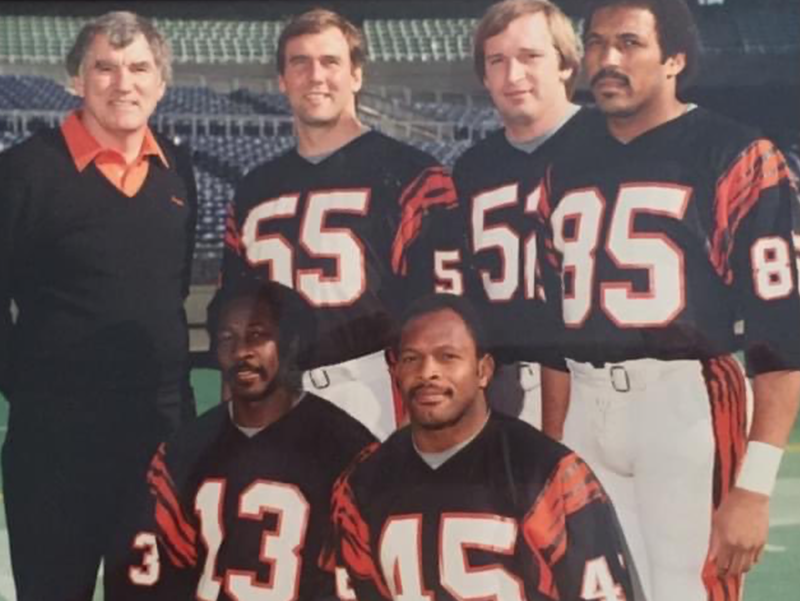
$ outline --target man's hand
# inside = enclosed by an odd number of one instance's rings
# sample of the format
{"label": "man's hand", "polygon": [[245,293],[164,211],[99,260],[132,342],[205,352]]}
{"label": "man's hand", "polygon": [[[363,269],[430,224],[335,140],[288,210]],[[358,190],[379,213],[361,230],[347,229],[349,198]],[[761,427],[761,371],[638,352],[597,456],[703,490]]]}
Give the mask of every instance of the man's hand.
{"label": "man's hand", "polygon": [[749,571],[759,560],[767,540],[769,520],[769,496],[734,487],[727,497],[720,505],[713,518],[709,554],[709,558],[715,561],[718,573],[722,576],[733,576]]}

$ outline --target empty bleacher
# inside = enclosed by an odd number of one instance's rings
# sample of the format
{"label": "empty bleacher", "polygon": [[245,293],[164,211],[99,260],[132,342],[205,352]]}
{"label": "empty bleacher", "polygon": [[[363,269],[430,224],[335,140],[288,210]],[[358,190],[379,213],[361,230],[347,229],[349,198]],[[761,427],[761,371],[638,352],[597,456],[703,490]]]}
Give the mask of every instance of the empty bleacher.
{"label": "empty bleacher", "polygon": [[422,101],[416,101],[411,104],[412,109],[419,114],[436,121],[451,122],[455,123],[460,127],[491,129],[500,127],[500,121],[496,111],[493,106],[487,105],[480,106],[457,103]]}
{"label": "empty bleacher", "polygon": [[[201,65],[230,64],[264,64],[272,62],[282,22],[277,20],[240,20],[155,18],[154,22],[171,42],[176,63]],[[449,62],[470,60],[472,35],[476,19],[453,18],[385,19],[367,19],[362,23],[372,61],[377,62]],[[796,53],[800,47],[800,10],[788,8],[779,11],[756,8],[729,12],[699,11],[697,17],[706,52],[771,53]],[[19,64],[60,64],[85,18],[58,16],[0,15],[0,63]]]}
{"label": "empty bleacher", "polygon": [[471,40],[476,20],[464,18],[453,19],[438,19],[366,20],[363,25],[371,60],[388,62],[397,61],[427,62],[440,61],[450,62],[471,59]]}
{"label": "empty bleacher", "polygon": [[[240,88],[229,93],[220,93],[207,87],[197,86],[170,87],[156,109],[161,113],[173,114],[246,115],[289,115],[288,105],[282,95],[266,93],[257,93]],[[38,76],[0,75],[0,110],[41,110],[68,111],[78,106],[80,102],[65,86],[49,78]]]}
{"label": "empty bleacher", "polygon": [[[170,19],[154,18],[154,23],[171,43],[176,64],[186,64],[271,63],[282,23],[278,21],[257,21]],[[0,19],[0,61],[15,64],[61,64],[79,29],[87,19],[78,17],[18,15],[2,15]]]}
{"label": "empty bleacher", "polygon": [[0,110],[40,110],[67,111],[76,107],[79,103],[78,99],[67,91],[64,86],[48,78],[32,76],[11,76],[0,76]]}
{"label": "empty bleacher", "polygon": [[273,115],[288,115],[289,111],[285,102],[278,94],[264,94],[256,95],[244,90],[237,90],[228,94],[219,93],[207,87],[197,86],[170,87],[156,109],[161,113],[177,113],[221,115],[254,115],[258,114]]}

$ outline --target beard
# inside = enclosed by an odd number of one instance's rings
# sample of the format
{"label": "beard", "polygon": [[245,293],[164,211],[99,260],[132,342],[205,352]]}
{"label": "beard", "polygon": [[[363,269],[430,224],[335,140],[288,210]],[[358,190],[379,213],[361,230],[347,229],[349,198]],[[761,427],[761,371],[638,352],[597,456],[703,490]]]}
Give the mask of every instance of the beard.
{"label": "beard", "polygon": [[[446,429],[458,423],[463,417],[467,410],[467,407],[458,408],[455,414],[449,414],[442,417],[436,415],[436,408],[433,409],[433,415],[431,415],[431,409],[416,406],[413,401],[418,392],[427,387],[422,385],[412,388],[409,392],[409,396],[412,401],[409,408],[410,415],[418,426],[429,431],[436,431]],[[448,402],[451,402],[454,394],[454,390],[446,389],[439,391],[441,395],[447,398]]]}
{"label": "beard", "polygon": [[[270,397],[280,386],[279,377],[278,373],[270,375],[266,369],[260,366],[243,364],[236,364],[230,368],[223,374],[223,378],[227,383],[232,393],[240,400],[246,403],[253,403],[260,402]],[[238,374],[244,369],[256,375],[257,379],[251,383],[247,383],[243,384],[238,381]]]}

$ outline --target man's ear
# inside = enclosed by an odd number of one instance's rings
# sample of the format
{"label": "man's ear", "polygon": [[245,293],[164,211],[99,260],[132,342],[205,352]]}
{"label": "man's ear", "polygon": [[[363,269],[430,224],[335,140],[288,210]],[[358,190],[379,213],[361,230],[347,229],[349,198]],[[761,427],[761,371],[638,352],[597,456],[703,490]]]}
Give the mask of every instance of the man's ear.
{"label": "man's ear", "polygon": [[686,69],[686,57],[685,53],[678,53],[669,57],[664,62],[664,64],[667,69],[667,76],[670,78],[676,77]]}
{"label": "man's ear", "polygon": [[487,352],[486,354],[479,358],[478,365],[478,375],[480,388],[485,389],[488,385],[494,374],[495,368],[495,362],[493,356]]}
{"label": "man's ear", "polygon": [[71,78],[71,87],[75,94],[80,97],[84,97],[84,85],[82,77],[81,77],[80,72],[78,75]]}
{"label": "man's ear", "polygon": [[354,81],[353,92],[357,94],[361,91],[363,84],[363,67],[359,66],[352,69],[352,73]]}

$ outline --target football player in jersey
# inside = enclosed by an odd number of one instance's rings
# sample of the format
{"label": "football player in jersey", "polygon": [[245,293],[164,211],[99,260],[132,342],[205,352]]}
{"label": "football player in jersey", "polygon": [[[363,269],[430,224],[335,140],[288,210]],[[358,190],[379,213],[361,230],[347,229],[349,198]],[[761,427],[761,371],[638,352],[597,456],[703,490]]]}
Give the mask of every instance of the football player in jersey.
{"label": "football player in jersey", "polygon": [[[232,207],[226,234],[222,276],[223,285],[251,275],[278,281],[295,288],[315,314],[319,324],[319,336],[304,379],[304,387],[328,399],[362,420],[381,439],[396,428],[403,405],[393,402],[391,382],[383,354],[392,317],[411,298],[434,287],[432,252],[425,251],[430,212],[457,203],[451,180],[432,157],[364,126],[356,113],[356,96],[362,86],[365,48],[361,32],[339,14],[318,8],[291,19],[280,36],[277,52],[280,88],[287,98],[293,114],[297,147],[252,171],[239,186]],[[462,285],[457,271],[450,285]],[[437,232],[450,236],[452,229],[435,228]]]}
{"label": "football player in jersey", "polygon": [[[552,165],[540,208],[552,233],[553,260],[563,281],[564,351],[572,373],[570,406],[545,406],[552,435],[562,439],[588,461],[614,501],[651,601],[739,599],[742,577],[760,558],[768,532],[768,506],[782,451],[794,423],[800,395],[800,300],[793,242],[798,197],[784,160],[772,143],[746,128],[680,99],[697,65],[698,41],[694,19],[683,0],[602,0],[591,4],[584,31],[584,69],[600,112],[595,123],[584,125],[580,139]],[[736,349],[734,322],[744,316],[744,350],[753,374],[754,412],[748,440],[743,371],[731,353]]]}
{"label": "football player in jersey", "polygon": [[150,518],[153,528],[139,533],[133,542],[138,557],[128,571],[131,582],[147,592],[144,598],[231,600],[261,597],[304,600],[334,598],[334,574],[319,567],[320,552],[330,528],[330,501],[333,481],[363,448],[376,440],[362,424],[332,404],[300,389],[300,373],[295,360],[310,337],[308,309],[295,292],[275,282],[256,282],[233,290],[221,288],[209,308],[209,323],[220,368],[231,397],[176,433],[154,456],[147,479],[155,507]]}
{"label": "football player in jersey", "polygon": [[[465,291],[488,322],[497,369],[488,395],[494,408],[513,413],[541,428],[540,394],[569,395],[569,375],[562,360],[552,357],[552,340],[557,337],[558,304],[545,305],[538,281],[536,219],[538,186],[547,166],[565,138],[564,131],[580,129],[579,107],[570,101],[578,76],[582,47],[568,17],[548,0],[508,0],[492,5],[479,23],[474,34],[474,64],[477,75],[489,92],[505,127],[473,146],[456,162],[453,175],[460,199],[461,228],[469,234],[464,261],[478,281]],[[544,359],[550,366],[541,369],[541,392],[539,364]]]}
{"label": "football player in jersey", "polygon": [[367,449],[336,484],[332,503],[338,558],[348,572],[350,583],[358,601],[421,599],[444,601],[460,599],[543,599],[573,601],[580,599],[640,600],[624,539],[606,494],[586,464],[572,452],[519,419],[489,410],[484,392],[495,370],[481,319],[465,298],[443,293],[416,300],[402,321],[392,369],[410,418],[410,426],[396,432],[381,446]]}

